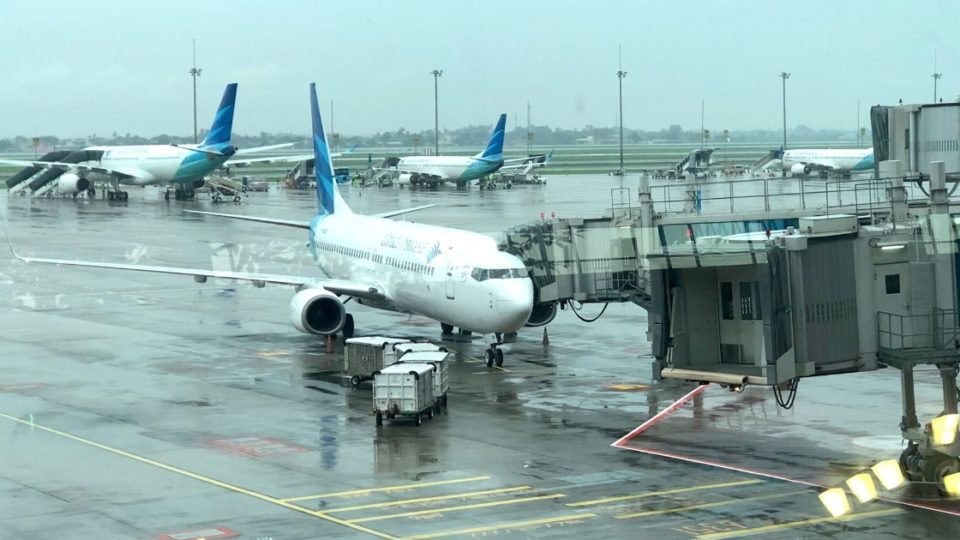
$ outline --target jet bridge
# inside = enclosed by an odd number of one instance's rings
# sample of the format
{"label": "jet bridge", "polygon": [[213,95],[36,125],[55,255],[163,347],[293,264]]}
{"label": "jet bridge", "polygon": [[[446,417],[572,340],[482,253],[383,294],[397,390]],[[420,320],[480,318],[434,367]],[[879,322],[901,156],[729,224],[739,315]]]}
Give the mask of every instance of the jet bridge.
{"label": "jet bridge", "polygon": [[781,407],[791,407],[801,378],[875,370],[884,365],[900,369],[903,381],[903,437],[911,443],[900,459],[907,474],[918,480],[939,483],[948,472],[960,470],[960,444],[934,445],[930,427],[917,420],[912,371],[923,366],[937,366],[943,382],[943,411],[957,411],[956,378],[960,360],[960,207],[951,210],[942,163],[929,165],[931,182],[925,192],[906,182],[901,161],[879,163],[879,177],[864,182],[836,180],[815,191],[799,183],[772,183],[766,179],[659,185],[656,212],[648,178],[641,179],[639,203],[633,204],[628,187],[611,190],[611,215],[598,218],[552,218],[508,230],[499,246],[524,260],[535,286],[535,309],[527,326],[548,325],[562,304],[575,308],[580,303],[632,302],[648,310],[647,334],[652,344],[654,377],[716,383],[738,390],[749,384],[771,386]]}

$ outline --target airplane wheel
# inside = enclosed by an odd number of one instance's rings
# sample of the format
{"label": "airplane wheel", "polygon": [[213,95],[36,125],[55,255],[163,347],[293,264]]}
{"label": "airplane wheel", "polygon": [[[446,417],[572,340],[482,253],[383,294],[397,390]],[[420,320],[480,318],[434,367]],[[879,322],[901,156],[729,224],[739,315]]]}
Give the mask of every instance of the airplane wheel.
{"label": "airplane wheel", "polygon": [[444,336],[452,335],[454,327],[452,325],[445,323],[441,323],[441,331]]}
{"label": "airplane wheel", "polygon": [[353,337],[355,329],[354,320],[353,316],[351,314],[347,314],[342,331],[341,330],[344,339],[348,339]]}
{"label": "airplane wheel", "polygon": [[128,201],[129,197],[129,192],[120,192],[122,199],[124,202]]}
{"label": "airplane wheel", "polygon": [[383,425],[383,417],[382,413],[378,412],[376,414],[376,426],[378,426],[378,427]]}
{"label": "airplane wheel", "polygon": [[485,349],[485,363],[487,367],[493,367],[495,359],[495,352],[491,349]]}
{"label": "airplane wheel", "polygon": [[497,367],[501,367],[503,363],[504,355],[503,351],[501,349],[497,349],[496,351],[495,358],[495,362]]}

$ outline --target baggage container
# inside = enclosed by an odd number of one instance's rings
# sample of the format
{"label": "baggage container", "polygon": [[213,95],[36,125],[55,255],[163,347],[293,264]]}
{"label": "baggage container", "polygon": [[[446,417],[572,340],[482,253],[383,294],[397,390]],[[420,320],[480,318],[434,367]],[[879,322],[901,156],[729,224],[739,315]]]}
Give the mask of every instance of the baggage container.
{"label": "baggage container", "polygon": [[433,379],[433,393],[435,400],[435,411],[439,412],[441,406],[446,407],[447,403],[447,395],[449,388],[449,361],[452,356],[450,352],[440,351],[418,352],[414,351],[403,354],[396,365],[413,365],[426,364],[434,367]]}
{"label": "baggage container", "polygon": [[424,415],[432,419],[435,400],[433,393],[433,380],[434,366],[429,364],[395,364],[384,368],[374,375],[373,384],[373,408],[376,415],[376,426],[382,425],[383,417],[390,419],[405,417],[414,419],[417,425],[421,425]]}
{"label": "baggage container", "polygon": [[393,346],[406,340],[381,336],[369,336],[352,338],[345,340],[344,366],[343,370],[345,375],[349,376],[351,385],[356,388],[363,382],[372,380],[374,373],[396,362],[398,356]]}

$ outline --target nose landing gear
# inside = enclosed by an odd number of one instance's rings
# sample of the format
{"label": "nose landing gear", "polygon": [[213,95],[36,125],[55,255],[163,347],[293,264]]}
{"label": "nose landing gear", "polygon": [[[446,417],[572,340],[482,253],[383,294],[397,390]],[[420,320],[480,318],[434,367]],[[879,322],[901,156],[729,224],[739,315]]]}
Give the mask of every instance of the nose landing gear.
{"label": "nose landing gear", "polygon": [[504,358],[503,350],[498,346],[502,345],[502,338],[498,333],[496,342],[490,344],[489,348],[485,350],[485,362],[487,367],[493,367],[495,364],[498,368],[502,366]]}

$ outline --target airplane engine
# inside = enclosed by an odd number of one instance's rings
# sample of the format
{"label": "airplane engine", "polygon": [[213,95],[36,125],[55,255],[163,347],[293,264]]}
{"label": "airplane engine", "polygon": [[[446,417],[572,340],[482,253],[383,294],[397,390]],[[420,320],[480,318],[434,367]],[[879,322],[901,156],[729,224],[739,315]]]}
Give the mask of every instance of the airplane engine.
{"label": "airplane engine", "polygon": [[90,183],[88,179],[79,176],[73,173],[65,173],[60,176],[58,180],[58,188],[62,194],[73,194],[85,191],[90,187]]}
{"label": "airplane engine", "polygon": [[543,326],[550,323],[555,317],[558,311],[558,303],[554,302],[542,303],[535,304],[527,322],[525,324],[526,327],[534,327]]}
{"label": "airplane engine", "polygon": [[800,164],[796,164],[790,167],[790,172],[793,174],[809,174],[811,171],[811,167],[808,165]]}
{"label": "airplane engine", "polygon": [[412,179],[413,175],[408,173],[400,173],[397,179],[397,185],[408,185],[412,183]]}
{"label": "airplane engine", "polygon": [[346,320],[346,311],[344,305],[337,296],[323,289],[306,289],[297,293],[291,300],[289,310],[291,322],[296,329],[305,333],[323,335],[333,334],[342,329]]}
{"label": "airplane engine", "polygon": [[206,182],[202,179],[198,179],[200,180],[196,180],[192,183],[192,187],[195,189],[199,189],[205,186]]}

